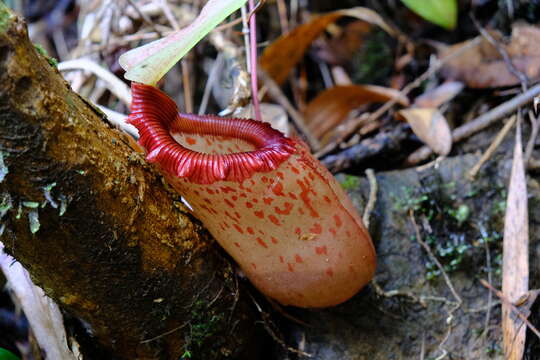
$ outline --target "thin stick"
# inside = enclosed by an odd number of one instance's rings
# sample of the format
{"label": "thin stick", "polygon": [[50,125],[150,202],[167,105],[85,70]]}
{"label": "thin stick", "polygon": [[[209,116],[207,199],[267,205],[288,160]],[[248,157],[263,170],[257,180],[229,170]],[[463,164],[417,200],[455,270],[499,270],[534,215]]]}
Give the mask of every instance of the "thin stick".
{"label": "thin stick", "polygon": [[289,31],[289,24],[287,16],[287,9],[284,0],[277,0],[277,6],[278,10],[281,29],[282,34],[288,33]]}
{"label": "thin stick", "polygon": [[246,17],[245,7],[243,6],[241,9],[242,13],[242,17],[241,17],[219,26],[213,29],[212,32],[222,31],[241,23],[244,21],[247,23],[253,14],[257,12],[261,7],[265,0],[261,0],[253,10],[249,12]]}
{"label": "thin stick", "polygon": [[283,93],[280,88],[270,76],[260,67],[258,70],[258,75],[267,87],[269,95],[285,109],[291,117],[297,128],[301,131],[312,150],[317,151],[320,147],[319,141],[313,136],[308,128],[302,115],[296,110]]}
{"label": "thin stick", "polygon": [[[486,261],[487,269],[488,283],[491,284],[492,282],[491,256],[490,254],[489,245],[487,239],[487,235],[483,226],[480,229],[482,233],[482,236],[484,240],[484,246],[486,254]],[[485,320],[484,330],[482,334],[482,338],[485,338],[487,336],[489,329],[489,322],[491,315],[491,307],[493,299],[492,298],[492,292],[489,291],[487,308]]]}
{"label": "thin stick", "polygon": [[529,328],[540,340],[540,332],[535,326],[531,324],[527,318],[527,316],[522,313],[511,301],[507,299],[503,293],[495,288],[490,284],[483,279],[480,279],[480,283],[498,296],[504,304],[511,308],[511,311],[515,313]]}
{"label": "thin stick", "polygon": [[223,65],[224,61],[221,51],[217,56],[211,69],[207,80],[198,113],[199,115],[203,115],[206,111],[210,96],[213,85],[218,78],[218,74]]}
{"label": "thin stick", "polygon": [[246,7],[245,5],[241,7],[241,21],[243,25],[242,30],[243,37],[244,41],[246,65],[248,73],[251,73],[251,69],[250,48],[250,44],[248,20],[248,19]]}
{"label": "thin stick", "polygon": [[154,30],[161,37],[163,36],[162,33],[151,20],[147,15],[143,13],[135,3],[131,0],[127,0],[128,2],[135,10],[144,22]]}
{"label": "thin stick", "polygon": [[495,39],[482,27],[480,25],[472,13],[471,12],[470,17],[472,19],[473,23],[482,36],[493,46],[494,46],[501,56],[509,72],[513,75],[519,80],[522,87],[522,91],[526,91],[527,89],[528,80],[527,76],[516,68],[512,62],[512,60],[509,55],[505,48]]}
{"label": "thin stick", "polygon": [[430,247],[422,239],[419,228],[417,224],[412,209],[409,212],[410,219],[413,225],[415,232],[417,240],[420,244],[425,250],[430,258],[436,265],[443,276],[445,281],[447,285],[457,302],[457,306],[456,308],[460,306],[463,302],[461,298],[455,289],[453,285],[444,268],[437,258],[433,253]]}
{"label": "thin stick", "polygon": [[370,216],[372,212],[376,202],[378,187],[377,181],[374,173],[373,169],[366,169],[365,173],[368,179],[370,187],[368,202],[364,211],[363,218],[363,222],[366,228],[369,228]]}
{"label": "thin stick", "polygon": [[108,89],[120,100],[129,107],[131,103],[131,93],[128,86],[114,74],[93,61],[86,59],[76,59],[59,63],[57,67],[59,71],[63,72],[64,71],[83,70],[91,72],[99,78],[105,81],[109,85]]}
{"label": "thin stick", "polygon": [[175,31],[176,31],[180,30],[180,26],[173,13],[169,5],[168,4],[167,0],[161,0],[160,3],[163,12],[167,19],[167,20],[171,25]]}
{"label": "thin stick", "polygon": [[285,349],[290,352],[309,358],[313,357],[313,355],[287,345],[274,331],[269,324],[272,324],[269,319],[270,317],[261,307],[250,293],[248,293],[254,304],[261,315],[262,320],[257,322],[260,322],[263,326],[269,335],[280,345]]}
{"label": "thin stick", "polygon": [[538,135],[540,124],[539,125],[540,117],[535,117],[533,113],[529,111],[529,117],[531,124],[531,132],[530,137],[526,146],[526,148],[524,157],[524,161],[527,165],[529,161],[533,151],[536,139]]}
{"label": "thin stick", "polygon": [[248,0],[249,8],[252,13],[249,21],[250,49],[251,79],[252,99],[253,103],[255,112],[255,117],[258,121],[262,121],[262,117],[261,113],[259,100],[258,95],[258,89],[257,66],[257,48],[256,25],[256,15],[254,11],[255,7],[254,0]]}
{"label": "thin stick", "polygon": [[[522,106],[532,101],[534,97],[540,94],[540,83],[523,93],[518,95],[506,102],[481,115],[472,121],[453,130],[452,135],[452,139],[454,143],[462,140],[486,128],[513,111]],[[428,146],[423,146],[410,155],[407,159],[405,164],[414,165],[426,159],[432,154],[432,150]]]}
{"label": "thin stick", "polygon": [[496,136],[495,138],[486,150],[480,159],[475,165],[469,172],[468,176],[471,180],[475,178],[481,168],[485,163],[493,154],[502,142],[508,133],[512,128],[516,122],[517,116],[515,115],[510,118],[504,126]]}
{"label": "thin stick", "polygon": [[[183,89],[184,97],[184,104],[186,112],[190,113],[193,112],[193,97],[191,89],[191,85],[190,72],[188,61],[188,56],[181,60],[182,80]],[[161,0],[160,2],[161,8],[164,14],[168,21],[175,31],[180,31],[180,26],[178,22],[174,16],[166,0]],[[129,0],[131,4],[131,0]]]}
{"label": "thin stick", "polygon": [[141,344],[148,343],[159,339],[175,332],[183,328],[189,324],[189,322],[187,322],[166,332],[152,338],[140,341]]}
{"label": "thin stick", "polygon": [[109,122],[130,135],[137,140],[139,138],[139,134],[137,128],[130,124],[126,123],[126,118],[127,120],[128,115],[114,111],[104,106],[97,104],[96,106],[106,115]]}
{"label": "thin stick", "polygon": [[181,60],[182,78],[184,97],[184,102],[185,110],[188,114],[193,112],[193,103],[191,87],[190,74],[189,76],[190,71],[190,67],[188,63],[186,58]]}

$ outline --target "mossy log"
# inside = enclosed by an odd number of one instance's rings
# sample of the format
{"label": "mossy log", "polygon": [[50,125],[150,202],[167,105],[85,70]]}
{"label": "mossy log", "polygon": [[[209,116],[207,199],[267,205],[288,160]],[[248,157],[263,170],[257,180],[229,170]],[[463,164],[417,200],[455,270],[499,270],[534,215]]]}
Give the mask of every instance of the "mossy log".
{"label": "mossy log", "polygon": [[236,358],[247,348],[253,322],[249,304],[240,299],[231,267],[206,232],[186,210],[177,196],[169,191],[159,175],[145,162],[142,154],[134,150],[128,137],[110,126],[99,111],[71,90],[54,66],[36,51],[29,39],[24,21],[13,14],[0,1],[0,232],[7,251],[26,267],[37,284],[64,309],[87,323],[101,347],[109,352],[111,358],[128,359],[177,359],[189,348],[194,358],[213,359],[226,355]]}

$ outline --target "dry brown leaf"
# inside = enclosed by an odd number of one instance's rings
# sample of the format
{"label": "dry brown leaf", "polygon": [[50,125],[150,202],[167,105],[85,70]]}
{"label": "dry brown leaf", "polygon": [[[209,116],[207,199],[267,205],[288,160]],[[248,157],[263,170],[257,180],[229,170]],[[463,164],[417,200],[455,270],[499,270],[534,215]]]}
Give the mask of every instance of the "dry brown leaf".
{"label": "dry brown leaf", "polygon": [[[290,133],[290,128],[287,114],[285,110],[281,105],[266,103],[260,103],[260,109],[262,117],[262,121],[267,122],[275,129],[280,131],[289,137]],[[243,108],[238,112],[234,114],[234,117],[243,118],[249,118],[253,119],[255,117],[253,108],[252,106],[248,106]]]}
{"label": "dry brown leaf", "polygon": [[[350,61],[354,55],[361,47],[367,34],[371,33],[372,25],[363,21],[358,20],[348,24],[343,27],[336,36],[324,41],[320,42],[320,48],[315,51],[316,56],[331,65],[344,65]],[[318,47],[318,41],[316,41],[313,47]]]}
{"label": "dry brown leaf", "polygon": [[414,102],[415,106],[423,108],[436,108],[449,101],[461,92],[465,84],[455,81],[447,82],[431,90],[424,93],[416,98]]}
{"label": "dry brown leaf", "polygon": [[392,35],[393,31],[376,12],[370,9],[361,7],[356,7],[350,9],[340,10],[315,17],[310,21],[299,26],[290,32],[282,36],[267,47],[261,56],[260,61],[261,66],[278,84],[282,84],[286,79],[290,71],[303,57],[306,51],[313,41],[325,30],[327,26],[334,22],[342,16],[347,16],[354,17],[372,24],[376,24]]}
{"label": "dry brown leaf", "polygon": [[[514,151],[513,163],[508,193],[504,230],[503,249],[503,282],[502,289],[505,296],[511,303],[516,303],[528,293],[529,268],[528,255],[528,213],[526,181],[523,160],[520,127],[518,126]],[[523,356],[526,330],[527,326],[512,312],[510,307],[503,304],[502,311],[502,322],[505,359],[510,360],[521,360]]]}
{"label": "dry brown leaf", "polygon": [[410,108],[408,109],[400,110],[397,114],[398,118],[406,120],[410,125],[414,133],[428,146],[436,153],[440,155],[446,155],[450,152],[452,145],[452,138],[451,131],[445,118],[437,108]]}
{"label": "dry brown leaf", "polygon": [[[507,65],[502,58],[496,48],[483,38],[480,45],[473,47],[462,54],[450,60],[443,67],[442,72],[445,77],[464,81],[470,88],[478,88],[512,86],[520,83],[519,79],[510,72]],[[532,81],[540,80],[540,50],[538,46],[540,42],[540,28],[529,25],[515,25],[509,43],[505,44],[501,39],[501,34],[497,32],[491,32],[492,36],[497,39],[506,50],[516,69],[522,72]],[[438,55],[443,58],[471,42],[467,41],[443,49]]]}
{"label": "dry brown leaf", "polygon": [[328,89],[322,92],[308,104],[304,116],[308,127],[314,136],[321,138],[325,133],[339,125],[347,116],[351,111],[365,104],[375,102],[385,102],[393,98],[397,98],[399,103],[404,106],[408,106],[409,102],[407,97],[403,96],[399,91],[389,88],[371,85],[347,85],[345,86],[336,86]]}

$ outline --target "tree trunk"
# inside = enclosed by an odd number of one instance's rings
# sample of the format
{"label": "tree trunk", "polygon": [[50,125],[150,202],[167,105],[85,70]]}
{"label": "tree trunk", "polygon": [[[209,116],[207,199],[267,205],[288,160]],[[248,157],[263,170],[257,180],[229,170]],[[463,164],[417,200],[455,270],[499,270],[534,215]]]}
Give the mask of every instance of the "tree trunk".
{"label": "tree trunk", "polygon": [[177,195],[169,191],[158,174],[146,164],[141,153],[135,151],[127,136],[109,126],[102,113],[72,91],[56,69],[34,47],[28,38],[25,24],[0,2],[0,232],[7,251],[28,269],[36,283],[63,308],[88,323],[93,334],[112,357],[127,359],[179,358],[187,348],[195,358],[212,359],[227,355],[237,358],[247,347],[254,317],[247,302],[240,298],[231,266],[216,248],[205,230],[190,216]]}

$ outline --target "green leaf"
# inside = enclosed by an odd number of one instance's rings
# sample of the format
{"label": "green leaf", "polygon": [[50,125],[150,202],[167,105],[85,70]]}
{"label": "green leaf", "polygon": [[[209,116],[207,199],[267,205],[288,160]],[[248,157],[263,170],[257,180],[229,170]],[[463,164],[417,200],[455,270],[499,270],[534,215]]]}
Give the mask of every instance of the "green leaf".
{"label": "green leaf", "polygon": [[21,360],[11,352],[6,349],[0,347],[0,360]]}
{"label": "green leaf", "polygon": [[420,16],[431,22],[447,29],[454,29],[457,22],[457,0],[401,0],[407,7]]}
{"label": "green leaf", "polygon": [[198,17],[188,26],[161,39],[152,42],[143,46],[133,49],[127,52],[120,57],[119,62],[123,69],[127,71],[124,78],[149,85],[154,85],[192,48],[206,35],[228,16],[245,4],[247,0],[208,0]]}

